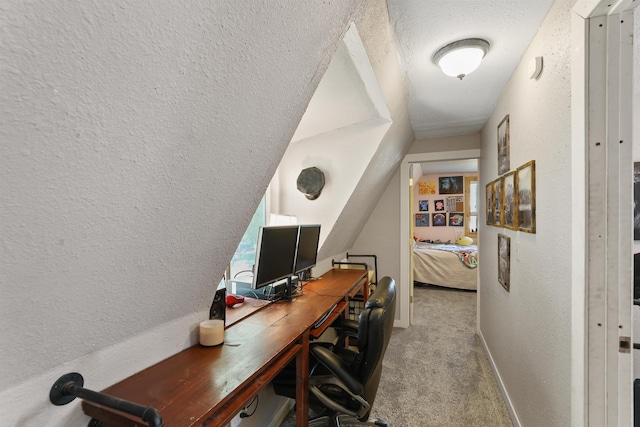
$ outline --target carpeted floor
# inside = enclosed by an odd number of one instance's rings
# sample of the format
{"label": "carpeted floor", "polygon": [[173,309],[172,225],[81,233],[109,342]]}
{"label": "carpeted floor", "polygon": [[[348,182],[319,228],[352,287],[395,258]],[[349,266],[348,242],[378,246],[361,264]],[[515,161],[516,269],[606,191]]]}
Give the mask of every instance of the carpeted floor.
{"label": "carpeted floor", "polygon": [[[476,292],[417,285],[414,294],[414,324],[408,329],[395,328],[384,359],[381,381],[371,415],[385,420],[393,427],[513,427],[512,423],[483,348],[476,334]],[[295,426],[295,418],[291,414],[280,427]]]}
{"label": "carpeted floor", "polygon": [[467,427],[471,426],[512,427],[512,423],[483,348],[476,334],[476,292],[417,285],[414,292],[414,324],[408,329],[395,329],[383,362],[383,371],[381,381],[371,415],[385,419],[390,426],[425,427]]}

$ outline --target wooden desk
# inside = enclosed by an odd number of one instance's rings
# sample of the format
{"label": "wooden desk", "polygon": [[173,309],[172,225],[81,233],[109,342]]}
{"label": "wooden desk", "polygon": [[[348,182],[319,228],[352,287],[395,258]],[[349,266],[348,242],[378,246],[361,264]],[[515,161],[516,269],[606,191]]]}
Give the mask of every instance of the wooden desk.
{"label": "wooden desk", "polygon": [[[308,410],[308,372],[310,335],[319,336],[348,305],[347,301],[368,283],[366,270],[332,270],[303,287],[304,295],[298,297],[292,302],[281,302],[268,304],[225,330],[225,344],[215,347],[193,346],[130,377],[104,390],[104,393],[159,410],[166,427],[206,426],[222,426],[229,422],[263,387],[270,383],[277,373],[295,357],[297,361],[297,377],[296,415],[299,426],[307,426]],[[114,427],[145,425],[135,417],[84,400],[82,406],[85,413]],[[317,329],[312,325],[335,304],[339,304],[331,317]]]}

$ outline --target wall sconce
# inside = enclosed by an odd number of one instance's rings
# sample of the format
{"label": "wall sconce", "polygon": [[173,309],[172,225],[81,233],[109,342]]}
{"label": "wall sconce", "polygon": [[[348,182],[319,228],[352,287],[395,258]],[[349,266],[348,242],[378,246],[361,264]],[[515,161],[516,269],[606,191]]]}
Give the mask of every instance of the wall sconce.
{"label": "wall sconce", "polygon": [[439,66],[446,75],[450,76],[457,77],[461,80],[468,74],[476,70],[489,49],[490,45],[486,40],[477,38],[470,38],[453,42],[443,47],[436,52],[433,57],[433,62]]}

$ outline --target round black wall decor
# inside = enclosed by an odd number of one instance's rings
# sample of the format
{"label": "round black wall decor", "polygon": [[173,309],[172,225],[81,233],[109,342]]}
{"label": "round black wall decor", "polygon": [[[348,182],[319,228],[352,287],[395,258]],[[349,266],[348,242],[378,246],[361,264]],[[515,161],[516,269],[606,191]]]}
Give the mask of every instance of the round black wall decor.
{"label": "round black wall decor", "polygon": [[319,197],[325,184],[325,180],[324,173],[319,169],[315,167],[311,167],[302,170],[297,179],[297,189],[304,194],[307,199],[314,200]]}

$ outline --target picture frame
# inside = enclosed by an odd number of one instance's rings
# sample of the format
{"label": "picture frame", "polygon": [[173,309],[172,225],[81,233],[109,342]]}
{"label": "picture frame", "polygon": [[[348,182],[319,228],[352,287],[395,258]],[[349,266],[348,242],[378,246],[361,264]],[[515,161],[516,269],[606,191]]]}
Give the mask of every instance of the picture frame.
{"label": "picture frame", "polygon": [[516,175],[515,171],[511,171],[502,177],[503,185],[503,200],[502,204],[503,208],[503,216],[502,214],[503,222],[503,227],[514,230],[517,230],[518,219],[517,206],[518,206],[517,202]]}
{"label": "picture frame", "polygon": [[429,214],[422,214],[418,213],[416,214],[415,215],[415,226],[418,227],[424,227],[429,226],[430,221]]}
{"label": "picture frame", "polygon": [[434,200],[434,210],[437,211],[444,211],[445,209],[445,204],[444,199],[437,199],[439,200]]}
{"label": "picture frame", "polygon": [[530,233],[536,233],[536,201],[535,178],[535,160],[532,160],[517,168],[516,173],[517,203],[517,230]]}
{"label": "picture frame", "polygon": [[445,213],[433,213],[432,216],[432,226],[434,227],[443,226],[447,226],[446,215]]}
{"label": "picture frame", "polygon": [[498,140],[497,144],[498,164],[498,175],[502,175],[510,170],[510,119],[508,113],[499,124],[497,128]]}
{"label": "picture frame", "polygon": [[458,227],[464,227],[464,212],[451,212],[453,213],[449,213],[449,219],[448,224],[449,226]]}
{"label": "picture frame", "polygon": [[494,198],[493,215],[493,220],[494,226],[502,227],[503,223],[503,215],[502,217],[503,209],[502,205],[503,201],[503,181],[501,177],[493,181],[493,194]]}
{"label": "picture frame", "polygon": [[463,176],[448,176],[444,177],[439,177],[438,182],[439,194],[463,194],[464,190],[464,180]]}
{"label": "picture frame", "polygon": [[486,184],[485,191],[486,191],[485,196],[486,204],[485,202],[486,224],[489,225],[493,225],[493,182],[489,182],[491,183]]}
{"label": "picture frame", "polygon": [[500,233],[498,235],[498,281],[504,288],[508,292],[510,292],[510,237],[504,234]]}
{"label": "picture frame", "polygon": [[429,200],[421,200],[417,203],[419,203],[419,211],[428,211],[429,209]]}

